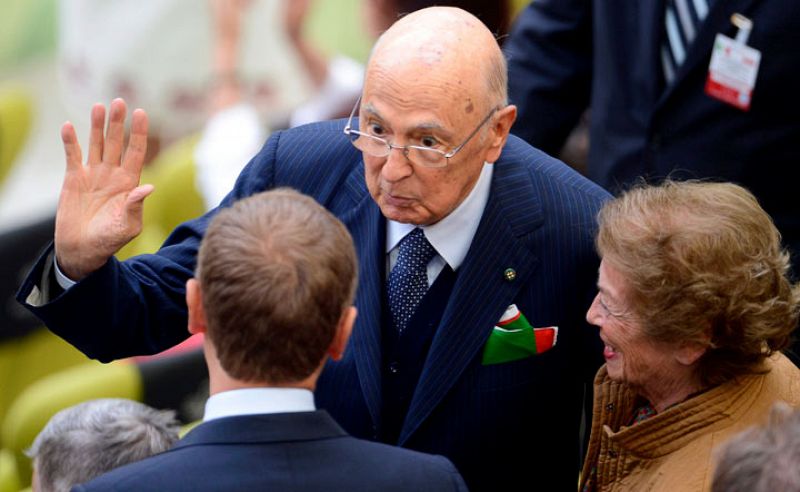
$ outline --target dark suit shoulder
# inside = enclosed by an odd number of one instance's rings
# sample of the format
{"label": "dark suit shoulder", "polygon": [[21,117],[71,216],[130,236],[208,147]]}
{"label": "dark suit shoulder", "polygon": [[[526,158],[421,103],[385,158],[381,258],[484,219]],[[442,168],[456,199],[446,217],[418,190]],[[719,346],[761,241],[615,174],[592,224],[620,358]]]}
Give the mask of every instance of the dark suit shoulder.
{"label": "dark suit shoulder", "polygon": [[330,209],[335,209],[336,202],[340,195],[350,193],[348,181],[355,181],[359,188],[366,189],[363,185],[363,167],[361,154],[349,141],[343,131],[345,120],[332,121],[305,125],[283,132],[275,147],[274,186],[289,186],[308,194]]}
{"label": "dark suit shoulder", "polygon": [[533,179],[533,186],[539,190],[556,189],[562,192],[567,192],[590,201],[601,203],[610,197],[609,193],[601,187],[561,161],[532,146],[523,140],[510,134],[500,159],[497,164],[524,168],[529,170]]}
{"label": "dark suit shoulder", "polygon": [[349,437],[330,418],[315,412],[307,413],[228,418],[203,424],[192,431],[171,450],[144,460],[118,468],[75,489],[81,491],[189,490],[196,491],[261,490],[332,491],[352,491],[365,490],[430,492],[467,490],[463,480],[452,463],[442,456],[435,456]]}
{"label": "dark suit shoulder", "polygon": [[549,241],[566,241],[571,243],[576,240],[591,246],[596,228],[596,216],[603,203],[610,198],[609,193],[562,162],[533,147],[511,134],[501,156],[497,162],[494,174],[496,197],[502,204],[503,212],[521,231],[534,231],[547,236]]}

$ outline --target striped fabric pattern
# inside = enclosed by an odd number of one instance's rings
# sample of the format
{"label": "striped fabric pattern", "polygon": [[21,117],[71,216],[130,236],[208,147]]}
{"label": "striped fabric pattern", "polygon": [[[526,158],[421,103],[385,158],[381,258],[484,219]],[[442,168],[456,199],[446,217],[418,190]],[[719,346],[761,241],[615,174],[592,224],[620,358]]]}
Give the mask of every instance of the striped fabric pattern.
{"label": "striped fabric pattern", "polygon": [[678,70],[686,58],[687,52],[696,37],[700,26],[707,16],[712,0],[667,0],[664,21],[665,33],[661,48],[661,61],[665,79],[668,84],[672,83]]}

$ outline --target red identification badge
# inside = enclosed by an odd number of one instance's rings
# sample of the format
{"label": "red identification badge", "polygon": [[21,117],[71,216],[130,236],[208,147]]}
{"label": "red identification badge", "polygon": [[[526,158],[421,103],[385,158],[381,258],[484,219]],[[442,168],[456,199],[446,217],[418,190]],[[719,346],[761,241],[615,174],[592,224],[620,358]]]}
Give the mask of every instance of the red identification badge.
{"label": "red identification badge", "polygon": [[707,95],[745,111],[749,110],[756,80],[761,57],[760,51],[746,45],[746,41],[753,23],[748,19],[738,14],[734,14],[732,21],[740,29],[735,40],[719,33],[716,37],[711,58],[705,89]]}

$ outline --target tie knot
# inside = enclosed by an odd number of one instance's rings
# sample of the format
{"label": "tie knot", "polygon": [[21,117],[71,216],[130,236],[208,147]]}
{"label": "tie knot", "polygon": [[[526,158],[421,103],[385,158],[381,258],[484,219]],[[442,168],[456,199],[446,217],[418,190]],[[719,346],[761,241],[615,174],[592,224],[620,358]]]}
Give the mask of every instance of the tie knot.
{"label": "tie knot", "polygon": [[398,261],[406,264],[406,267],[414,269],[426,266],[437,253],[425,236],[421,228],[416,228],[400,242]]}

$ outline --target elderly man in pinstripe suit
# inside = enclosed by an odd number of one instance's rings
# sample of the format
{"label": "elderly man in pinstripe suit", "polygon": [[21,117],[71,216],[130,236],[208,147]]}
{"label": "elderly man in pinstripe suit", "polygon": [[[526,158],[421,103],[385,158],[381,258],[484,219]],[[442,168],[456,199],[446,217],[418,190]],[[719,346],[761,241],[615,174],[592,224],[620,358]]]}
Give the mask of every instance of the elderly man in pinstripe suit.
{"label": "elderly man in pinstripe suit", "polygon": [[[574,490],[580,458],[580,435],[585,397],[602,353],[596,331],[586,327],[583,316],[593,296],[598,261],[593,249],[594,215],[608,194],[561,163],[508,134],[517,113],[506,101],[506,62],[492,34],[475,17],[461,10],[443,7],[420,10],[401,19],[377,42],[368,65],[362,97],[349,120],[312,124],[274,134],[245,170],[220,208],[264,189],[287,185],[309,194],[340,218],[354,237],[361,275],[355,302],[359,312],[348,351],[340,361],[327,363],[319,380],[315,401],[354,435],[450,457],[472,490],[504,490],[537,483],[549,490]],[[135,110],[128,150],[122,157],[123,101],[114,101],[105,138],[103,107],[95,107],[87,164],[83,165],[73,128],[66,124],[63,134],[68,164],[58,215],[55,245],[43,254],[17,296],[53,330],[92,357],[105,361],[132,354],[158,351],[182,340],[186,316],[182,290],[194,267],[198,244],[214,211],[179,227],[157,253],[119,262],[111,255],[141,228],[141,203],[152,188],[137,185],[146,130],[146,114]],[[533,342],[534,327],[559,335],[545,344]]]}

